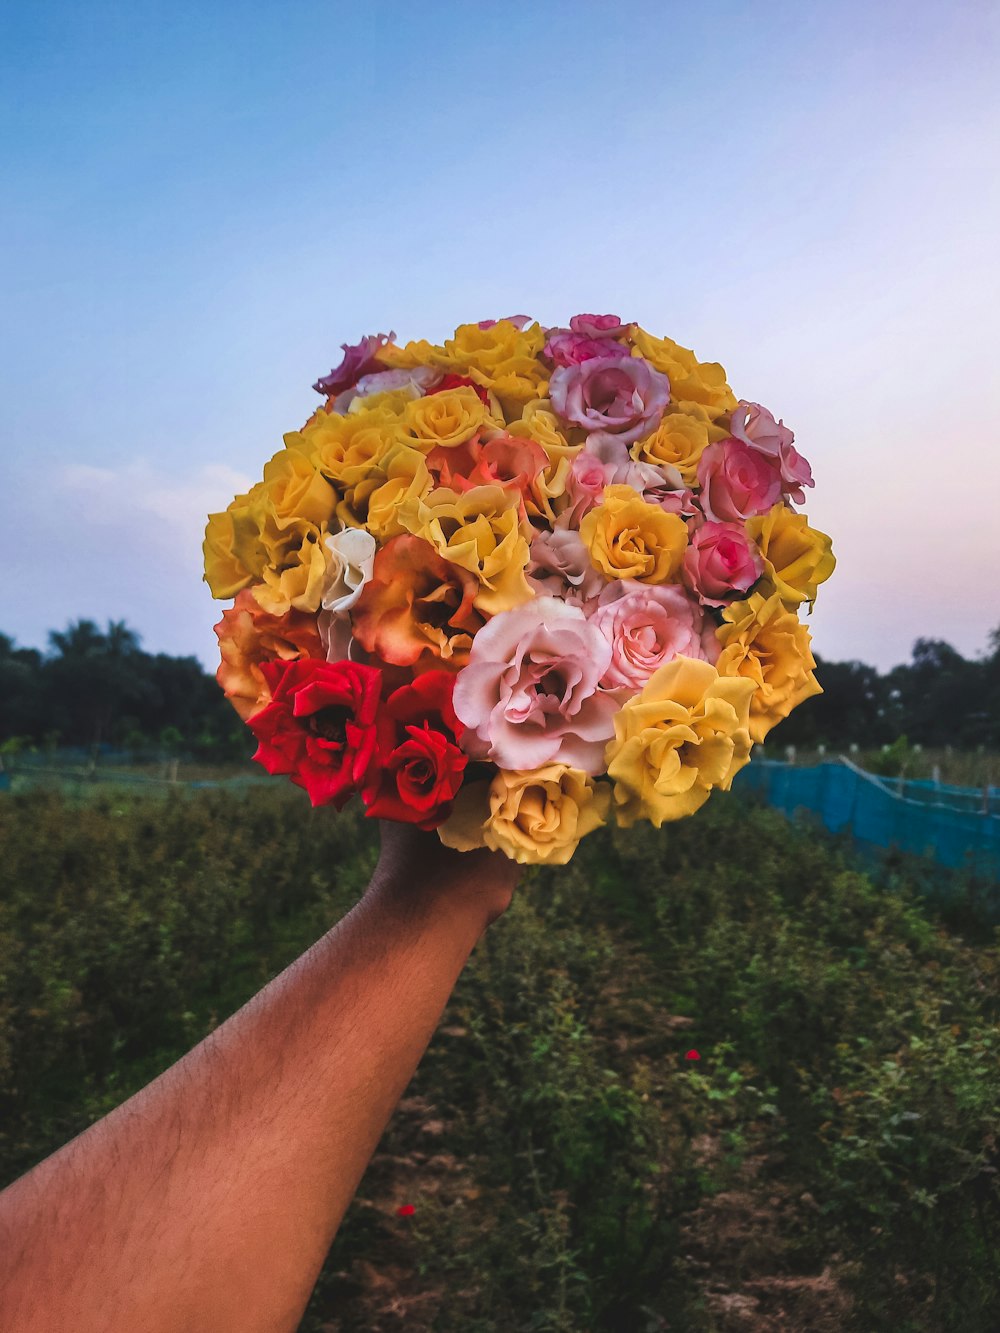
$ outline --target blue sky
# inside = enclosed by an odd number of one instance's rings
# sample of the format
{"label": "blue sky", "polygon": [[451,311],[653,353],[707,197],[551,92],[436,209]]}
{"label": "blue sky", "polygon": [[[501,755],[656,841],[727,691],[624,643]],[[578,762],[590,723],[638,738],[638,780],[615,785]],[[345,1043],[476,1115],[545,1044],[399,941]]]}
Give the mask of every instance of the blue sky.
{"label": "blue sky", "polygon": [[994,3],[703,3],[430,5],[36,3],[0,19],[0,438],[6,584],[0,629],[31,645],[76,616],[127,618],[151,650],[196,653],[214,667],[214,605],[200,579],[200,539],[206,510],[222,508],[314,406],[310,383],[339,359],[339,344],[376,330],[439,340],[461,322],[522,311],[554,325],[580,310],[613,311],[724,363],[738,395],[763,402],[791,426],[818,479],[807,506],[812,522],[832,534],[841,567],[821,593],[811,626],[820,653],[890,665],[907,657],[914,637],[935,634],[974,654],[1000,619],[1000,373],[1000,8]]}

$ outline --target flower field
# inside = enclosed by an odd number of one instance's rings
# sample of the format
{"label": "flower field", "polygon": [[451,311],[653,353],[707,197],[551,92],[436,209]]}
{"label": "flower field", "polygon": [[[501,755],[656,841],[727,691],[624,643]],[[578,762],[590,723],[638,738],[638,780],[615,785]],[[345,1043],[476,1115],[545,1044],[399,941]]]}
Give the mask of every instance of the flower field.
{"label": "flower field", "polygon": [[[1000,1258],[1000,938],[960,938],[934,919],[905,878],[879,885],[850,867],[834,845],[734,796],[715,796],[696,817],[667,828],[594,833],[568,867],[531,870],[510,911],[479,944],[418,1073],[397,1111],[335,1244],[302,1327],[307,1332],[547,1330],[948,1330],[988,1333],[1000,1325],[996,1272]],[[351,813],[311,808],[301,791],[180,792],[154,798],[103,791],[75,803],[42,788],[0,798],[0,1181],[12,1178],[147,1081],[253,993],[349,907],[364,887],[374,860],[374,827]]]}

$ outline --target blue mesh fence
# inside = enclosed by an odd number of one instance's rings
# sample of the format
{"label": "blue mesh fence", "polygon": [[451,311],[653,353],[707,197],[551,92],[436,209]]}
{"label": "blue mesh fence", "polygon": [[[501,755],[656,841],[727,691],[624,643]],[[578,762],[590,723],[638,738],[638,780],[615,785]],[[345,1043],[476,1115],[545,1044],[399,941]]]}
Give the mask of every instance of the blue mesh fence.
{"label": "blue mesh fence", "polygon": [[899,850],[928,858],[947,868],[966,871],[977,878],[1000,884],[1000,790],[950,787],[929,783],[877,777],[844,759],[806,767],[756,758],[736,776],[734,790],[755,791],[771,805],[789,814],[804,809],[816,813],[831,832],[849,832],[858,843],[870,848]]}

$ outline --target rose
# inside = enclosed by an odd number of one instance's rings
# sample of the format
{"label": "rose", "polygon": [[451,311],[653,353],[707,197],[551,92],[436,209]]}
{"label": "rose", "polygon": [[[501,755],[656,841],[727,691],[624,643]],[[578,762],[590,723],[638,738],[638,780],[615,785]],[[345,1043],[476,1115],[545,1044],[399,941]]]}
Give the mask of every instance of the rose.
{"label": "rose", "polygon": [[740,441],[730,437],[708,445],[702,453],[697,471],[702,509],[708,519],[721,522],[738,521],[765,512],[780,499],[782,491],[780,467],[776,461]]}
{"label": "rose", "polygon": [[376,668],[346,661],[331,663],[305,659],[269,662],[260,667],[272,697],[265,707],[248,718],[248,724],[259,742],[254,758],[271,774],[285,774],[306,790],[314,806],[331,804],[340,809],[365,780],[376,755],[376,719],[381,689],[381,672]]}
{"label": "rose", "polygon": [[406,530],[430,543],[442,558],[460,566],[476,576],[480,585],[475,600],[476,608],[486,615],[493,615],[527,600],[532,595],[523,573],[529,557],[528,539],[531,529],[523,517],[519,494],[499,485],[475,486],[464,493],[443,487],[430,491],[427,495],[400,508],[398,520]]}
{"label": "rose", "polygon": [[730,431],[731,435],[777,461],[780,467],[783,491],[798,504],[804,503],[803,486],[814,486],[810,465],[793,447],[794,434],[780,420],[776,422],[771,413],[759,404],[741,400],[731,414]]}
{"label": "rose", "polygon": [[458,674],[453,701],[457,715],[468,729],[462,739],[463,749],[475,758],[488,758],[503,768],[526,770],[557,762],[598,774],[603,766],[604,746],[613,729],[614,697],[599,690],[597,685],[610,663],[611,647],[580,609],[550,597],[537,597],[520,607],[498,614],[476,634],[467,666]]}
{"label": "rose", "polygon": [[777,593],[767,597],[757,594],[745,601],[732,604],[723,612],[724,622],[718,631],[721,650],[717,665],[721,675],[748,679],[757,686],[751,700],[749,719],[750,735],[754,742],[762,743],[771,728],[807,698],[822,692],[814,673],[816,663],[811,651],[809,633],[793,611],[786,608]]}
{"label": "rose", "polygon": [[236,497],[229,509],[208,515],[203,545],[204,567],[204,580],[209,586],[213,598],[223,600],[234,597],[252,581],[253,575],[236,555],[233,549],[235,534],[231,510],[233,506],[246,503],[250,497],[245,494]]}
{"label": "rose", "polygon": [[393,665],[416,668],[429,667],[457,670],[466,663],[475,633],[484,622],[472,603],[480,588],[476,576],[440,557],[430,544],[414,536],[400,535],[388,541],[375,555],[372,574],[351,612],[353,635],[366,651]]}
{"label": "rose", "polygon": [[749,534],[758,544],[764,568],[761,593],[777,591],[785,603],[794,606],[804,601],[814,602],[819,584],[829,578],[836,566],[830,537],[810,527],[804,515],[796,513],[780,502],[766,514],[749,520],[746,526]]}
{"label": "rose", "polygon": [[373,777],[362,793],[367,816],[414,824],[424,830],[434,829],[449,815],[452,802],[460,787],[467,759],[456,743],[459,725],[450,700],[455,678],[444,671],[428,671],[411,683],[394,690],[380,710],[378,729],[378,761],[372,768]]}
{"label": "rose", "polygon": [[673,468],[660,468],[633,460],[624,442],[614,436],[595,432],[571,461],[565,484],[565,494],[569,503],[561,508],[560,521],[565,526],[578,527],[582,519],[601,499],[606,488],[613,485],[630,487],[646,501],[673,513],[695,513],[696,509],[690,492],[684,488],[680,474]]}
{"label": "rose", "polygon": [[634,356],[640,356],[669,378],[673,402],[680,404],[698,404],[705,407],[713,420],[736,406],[735,396],[726,382],[725,371],[719,363],[700,363],[692,351],[667,338],[658,338],[633,325],[630,335]]}
{"label": "rose", "polygon": [[628,700],[614,719],[615,737],[606,750],[607,770],[615,785],[613,793],[618,823],[629,828],[640,818],[647,818],[656,826],[694,813],[707,800],[713,786],[728,790],[736,772],[748,762],[750,750],[749,711],[755,684],[749,679],[724,677],[709,663],[680,656],[652,674],[641,693]]}
{"label": "rose", "polygon": [[274,615],[283,615],[291,609],[314,613],[318,610],[326,573],[326,558],[323,546],[326,529],[300,523],[285,529],[280,545],[270,547],[270,563],[261,572],[261,582],[252,587],[252,594],[263,609]]}
{"label": "rose", "polygon": [[582,838],[605,823],[611,793],[606,784],[596,782],[584,771],[561,764],[550,764],[529,772],[499,770],[491,782],[488,795],[489,812],[483,827],[483,844],[522,864],[567,864]]}
{"label": "rose", "polygon": [[525,502],[531,497],[533,484],[548,462],[545,451],[532,440],[514,437],[500,431],[484,441],[477,435],[463,445],[450,449],[436,447],[427,456],[427,465],[437,485],[464,491],[478,485],[498,484],[517,490]]}
{"label": "rose", "polygon": [[675,579],[681,565],[687,540],[687,528],[682,518],[645,502],[632,487],[613,485],[605,490],[601,503],[584,516],[580,526],[580,536],[589,550],[592,563],[610,579],[632,578],[645,583],[664,583]]}
{"label": "rose", "polygon": [[433,367],[418,366],[410,368],[377,371],[362,376],[353,387],[343,390],[333,401],[329,409],[334,413],[343,414],[348,412],[356,400],[391,392],[402,392],[408,397],[418,397],[432,391],[432,387],[441,380],[441,372]]}
{"label": "rose", "polygon": [[676,469],[685,485],[696,485],[698,461],[709,442],[708,423],[684,412],[671,411],[666,413],[653,433],[632,445],[632,456],[638,461],[660,467],[668,467]]}
{"label": "rose", "polygon": [[401,425],[401,437],[405,443],[426,453],[435,447],[453,447],[467,442],[489,417],[486,407],[474,388],[462,386],[426,396],[406,404]]}
{"label": "rose", "polygon": [[272,616],[263,611],[249,589],[243,589],[237,596],[233,607],[223,612],[222,618],[214,628],[219,641],[222,660],[216,674],[217,681],[240,717],[245,720],[269,701],[270,693],[262,669],[263,664],[276,660],[287,661],[303,658],[323,659],[324,651],[314,616],[292,610],[280,617]]}
{"label": "rose", "polygon": [[414,504],[432,489],[433,480],[426,465],[425,456],[417,449],[400,445],[389,451],[383,461],[384,481],[376,485],[367,497],[364,520],[366,527],[381,543],[405,531],[398,519],[403,506]]}
{"label": "rose", "polygon": [[737,523],[704,522],[690,537],[684,560],[685,579],[703,605],[720,606],[749,589],[761,575],[763,564],[759,552],[743,526]]}
{"label": "rose", "polygon": [[289,453],[305,458],[338,488],[341,493],[367,481],[379,469],[386,454],[394,445],[398,430],[398,414],[391,399],[381,397],[357,400],[356,409],[343,414],[321,411],[298,432],[291,432],[284,437]]}
{"label": "rose", "polygon": [[623,324],[619,316],[610,315],[579,314],[571,317],[569,327],[572,332],[597,340],[612,340],[629,334],[632,328],[631,324]]}
{"label": "rose", "polygon": [[551,376],[549,393],[554,409],[560,416],[590,432],[601,431],[616,435],[626,444],[649,433],[656,427],[670,398],[670,383],[667,377],[655,370],[641,358],[623,354],[614,358],[596,358],[577,365],[556,367]]}
{"label": "rose", "polygon": [[586,361],[599,358],[611,358],[621,356],[622,352],[620,345],[604,340],[599,340],[566,330],[561,329],[550,332],[542,354],[560,367],[580,365]]}
{"label": "rose", "polygon": [[355,604],[371,576],[377,541],[364,529],[349,528],[326,537],[325,544],[328,556],[325,585],[321,594],[318,628],[326,649],[327,660],[334,661],[348,656],[351,637],[348,613]]}
{"label": "rose", "polygon": [[442,392],[461,387],[471,387],[486,407],[490,409],[490,400],[489,391],[481,386],[477,385],[475,381],[466,376],[450,373],[443,376],[433,389],[428,390],[429,394]]}
{"label": "rose", "polygon": [[449,368],[469,376],[478,384],[493,391],[500,400],[513,404],[519,404],[543,396],[548,371],[539,358],[545,336],[536,323],[522,329],[513,319],[503,319],[495,322],[487,322],[486,329],[475,323],[458,326],[452,339],[445,339],[443,351]]}
{"label": "rose", "polygon": [[713,661],[719,652],[714,625],[706,620],[700,608],[677,586],[650,587],[617,581],[606,586],[591,614],[591,623],[611,645],[611,661],[600,682],[604,688],[639,690],[656,670],[679,655]]}
{"label": "rose", "polygon": [[614,357],[623,355],[623,346],[617,339],[628,334],[630,326],[622,324],[618,315],[584,315],[573,316],[568,329],[556,328],[547,330],[547,340],[542,354],[560,366],[578,365],[587,360],[602,357]]}
{"label": "rose", "polygon": [[589,553],[578,532],[568,527],[538,529],[531,541],[528,581],[537,592],[585,606],[600,594],[606,582],[592,564]]}
{"label": "rose", "polygon": [[395,334],[391,331],[389,335],[367,335],[356,345],[341,344],[344,356],[340,364],[326,376],[321,378],[312,386],[317,393],[331,397],[352,386],[363,374],[379,369],[376,355],[385,345],[393,342]]}

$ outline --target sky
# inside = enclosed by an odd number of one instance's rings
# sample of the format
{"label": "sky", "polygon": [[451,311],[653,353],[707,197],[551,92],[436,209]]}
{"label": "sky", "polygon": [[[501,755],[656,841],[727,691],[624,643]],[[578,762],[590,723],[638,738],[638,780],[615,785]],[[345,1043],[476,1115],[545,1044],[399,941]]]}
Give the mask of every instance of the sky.
{"label": "sky", "polygon": [[579,311],[613,312],[724,364],[737,396],[763,403],[792,428],[817,480],[806,507],[812,525],[832,535],[839,565],[810,618],[815,650],[830,660],[856,658],[885,668],[907,659],[917,636],[941,637],[974,656],[1000,621],[1000,7],[986,0],[775,3],[513,0],[502,5],[184,2],[55,3],[5,6],[0,21],[0,509],[5,563],[0,628],[23,645],[44,646],[48,631],[79,617],[127,620],[148,650],[197,655],[214,670],[216,604],[200,578],[204,515],[225,506],[320,401],[308,386],[340,360],[339,345],[376,331],[439,341],[461,323],[522,312],[555,326]]}

